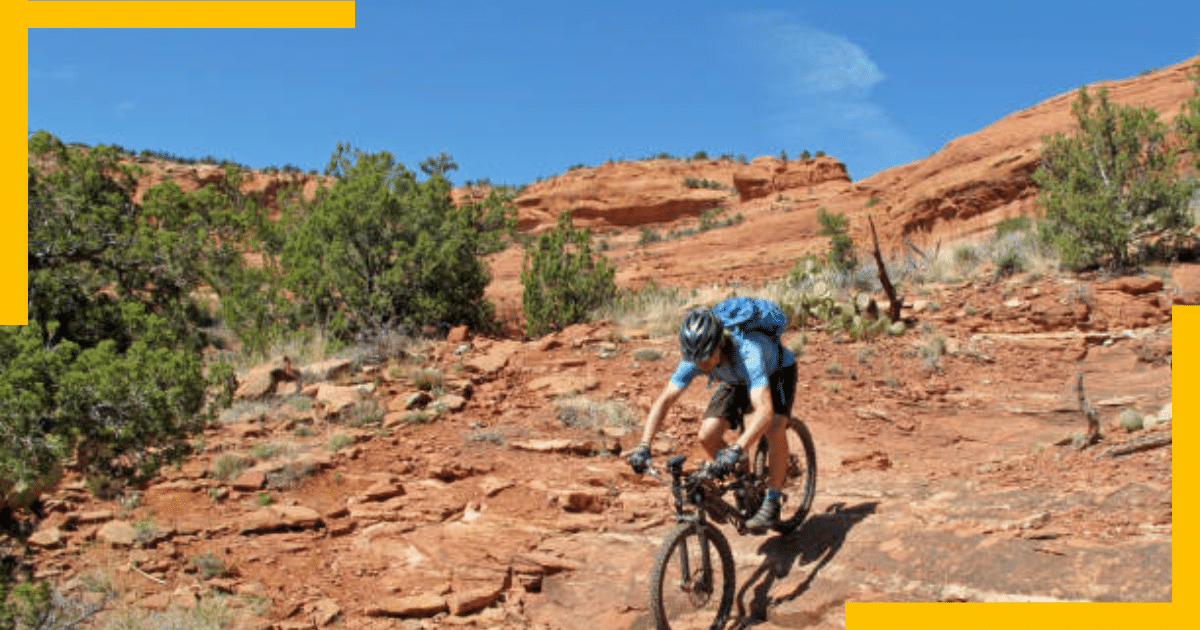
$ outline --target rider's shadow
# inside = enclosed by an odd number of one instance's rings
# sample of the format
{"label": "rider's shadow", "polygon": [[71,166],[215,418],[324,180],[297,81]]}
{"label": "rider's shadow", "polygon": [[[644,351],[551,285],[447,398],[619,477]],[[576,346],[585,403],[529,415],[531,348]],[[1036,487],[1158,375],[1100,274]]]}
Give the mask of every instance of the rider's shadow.
{"label": "rider's shadow", "polygon": [[[772,537],[759,548],[758,553],[764,556],[763,562],[738,591],[738,616],[744,620],[742,625],[767,619],[768,608],[795,599],[807,591],[816,576],[832,559],[844,542],[850,529],[875,512],[879,503],[869,502],[850,507],[840,502],[828,507],[824,513],[810,517],[800,528],[788,535]],[[794,567],[807,565],[816,562],[805,579],[787,594],[772,596],[771,589],[779,579],[786,577]],[[744,596],[751,588],[754,593],[747,613]]]}

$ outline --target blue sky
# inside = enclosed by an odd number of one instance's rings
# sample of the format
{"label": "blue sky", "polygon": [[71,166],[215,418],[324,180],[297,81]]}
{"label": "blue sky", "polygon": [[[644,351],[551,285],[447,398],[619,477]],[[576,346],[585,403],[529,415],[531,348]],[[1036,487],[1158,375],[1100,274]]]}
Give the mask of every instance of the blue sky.
{"label": "blue sky", "polygon": [[355,30],[29,30],[29,130],[47,130],[65,140],[159,150],[196,159],[210,155],[260,168],[272,165],[323,169],[339,140],[367,151],[389,150],[413,171],[428,156],[448,152],[461,167],[450,175],[455,183],[483,179],[517,185],[562,173],[570,166],[668,153],[685,158],[695,153],[760,155],[822,150],[846,163],[853,180],[927,156],[955,138],[972,133],[1017,110],[1097,80],[1126,78],[1200,54],[1200,2],[1161,2],[1141,11],[1106,2],[1044,2],[1033,4],[940,2],[776,3],[749,8],[730,2],[500,2],[408,3],[357,0]]}

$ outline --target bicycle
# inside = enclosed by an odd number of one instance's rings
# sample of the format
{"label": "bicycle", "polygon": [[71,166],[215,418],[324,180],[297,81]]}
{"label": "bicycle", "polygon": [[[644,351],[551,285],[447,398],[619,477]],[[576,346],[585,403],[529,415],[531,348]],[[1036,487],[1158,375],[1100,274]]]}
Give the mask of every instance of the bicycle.
{"label": "bicycle", "polygon": [[[695,628],[694,621],[704,622],[712,615],[711,629],[718,630],[727,623],[736,588],[735,567],[729,542],[714,524],[732,524],[739,534],[747,533],[746,521],[752,517],[765,495],[768,475],[766,438],[762,437],[755,450],[751,466],[733,472],[728,480],[716,479],[706,462],[689,475],[682,470],[687,456],[676,456],[667,461],[667,470],[671,475],[677,525],[664,541],[656,557],[651,574],[651,613],[658,630],[670,630],[674,621]],[[791,418],[788,426],[789,460],[781,519],[772,529],[787,535],[801,524],[810,508],[815,490],[816,472],[815,450],[810,432],[801,420]],[[735,499],[732,503],[724,498],[733,491]],[[661,478],[661,474],[651,467],[650,472]],[[714,567],[714,559],[719,561],[720,568]]]}

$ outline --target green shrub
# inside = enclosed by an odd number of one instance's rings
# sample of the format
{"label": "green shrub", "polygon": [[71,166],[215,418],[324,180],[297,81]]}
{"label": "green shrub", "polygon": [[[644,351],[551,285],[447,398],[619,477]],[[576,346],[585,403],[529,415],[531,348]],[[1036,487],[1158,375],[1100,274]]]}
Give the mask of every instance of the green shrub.
{"label": "green shrub", "polygon": [[659,242],[663,240],[662,236],[660,232],[646,227],[642,227],[638,242],[638,246],[644,246],[655,242]]}
{"label": "green shrub", "polygon": [[1140,431],[1144,426],[1144,420],[1142,416],[1134,410],[1130,409],[1125,409],[1120,413],[1119,420],[1122,428],[1129,432]]}
{"label": "green shrub", "polygon": [[364,153],[340,142],[325,173],[335,178],[332,187],[319,190],[312,203],[299,202],[298,216],[287,232],[281,255],[285,288],[294,294],[301,323],[318,325],[342,340],[399,327],[467,325],[478,330],[493,326],[492,305],[482,297],[491,275],[481,255],[495,250],[508,224],[511,208],[502,197],[490,197],[486,203],[457,206],[451,200],[452,187],[442,172],[457,167],[446,157],[421,165],[433,175],[422,183],[387,151]]}
{"label": "green shrub", "polygon": [[222,480],[229,480],[235,478],[248,467],[247,461],[241,456],[230,454],[226,454],[219,457],[216,461],[214,465],[213,473],[216,478]]}
{"label": "green shrub", "polygon": [[214,578],[225,577],[231,574],[229,570],[222,559],[210,551],[208,551],[192,558],[192,564],[196,569],[201,578],[206,580]]}
{"label": "green shrub", "polygon": [[1010,234],[1021,232],[1026,232],[1032,230],[1032,221],[1029,217],[1023,216],[1005,218],[999,221],[995,228],[995,239],[1001,239]]}
{"label": "green shrub", "polygon": [[656,348],[642,348],[637,350],[633,354],[633,359],[640,361],[655,361],[662,360],[664,356],[663,352]]}
{"label": "green shrub", "polygon": [[1182,242],[1193,223],[1186,203],[1196,186],[1180,177],[1176,166],[1177,150],[1166,138],[1166,125],[1157,120],[1157,112],[1149,108],[1114,105],[1108,99],[1107,89],[1101,88],[1095,101],[1083,86],[1071,109],[1078,127],[1071,138],[1061,132],[1046,138],[1040,165],[1032,177],[1039,187],[1037,206],[1042,220],[1039,225],[1043,238],[1055,248],[1064,263],[1075,268],[1102,265],[1115,269],[1124,269],[1140,265],[1146,253],[1142,241],[1151,236],[1168,243]]}
{"label": "green shrub", "polygon": [[1194,85],[1194,96],[1186,102],[1174,121],[1176,130],[1180,138],[1191,153],[1195,167],[1200,170],[1200,62],[1196,62],[1188,76],[1192,78]]}
{"label": "green shrub", "polygon": [[608,426],[627,428],[637,427],[640,417],[640,413],[623,402],[611,400],[600,402],[584,397],[561,398],[556,404],[558,419],[568,426],[577,428],[598,429]]}
{"label": "green shrub", "polygon": [[429,391],[443,386],[443,378],[442,374],[439,370],[428,368],[417,368],[413,370],[411,378],[414,386],[424,391]]}
{"label": "green shrub", "polygon": [[525,254],[522,267],[523,307],[529,336],[535,337],[585,320],[590,311],[611,300],[616,293],[615,270],[602,254],[592,252],[590,230],[574,230],[570,212],[563,212],[559,216],[556,228],[541,235]]}
{"label": "green shrub", "polygon": [[818,231],[818,235],[830,237],[830,251],[828,257],[830,266],[839,271],[849,271],[857,267],[858,263],[854,248],[854,241],[849,235],[849,221],[843,213],[831,213],[823,206],[818,209],[817,219],[821,227]]}
{"label": "green shrub", "polygon": [[328,449],[332,451],[338,451],[348,447],[355,443],[355,439],[351,436],[341,433],[330,436],[328,444]]}
{"label": "green shrub", "polygon": [[217,268],[219,229],[232,217],[210,203],[211,195],[163,201],[151,190],[141,204],[134,201],[138,168],[120,164],[117,150],[100,146],[85,152],[41,131],[29,138],[28,197],[28,326],[0,326],[0,434],[0,508],[25,508],[58,480],[63,459],[74,456],[85,475],[108,478],[118,485],[131,477],[145,477],[185,446],[187,438],[202,428],[212,409],[205,402],[223,400],[232,389],[233,370],[217,365],[206,379],[201,356],[206,342],[204,313],[191,296]]}

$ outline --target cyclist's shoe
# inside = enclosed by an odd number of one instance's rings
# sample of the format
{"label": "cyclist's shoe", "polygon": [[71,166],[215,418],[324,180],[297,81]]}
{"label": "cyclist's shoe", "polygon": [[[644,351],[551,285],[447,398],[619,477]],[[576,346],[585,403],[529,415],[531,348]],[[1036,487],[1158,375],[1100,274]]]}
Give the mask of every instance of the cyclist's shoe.
{"label": "cyclist's shoe", "polygon": [[778,524],[781,510],[781,506],[779,501],[764,499],[758,511],[746,524],[748,530],[753,533],[762,533]]}
{"label": "cyclist's shoe", "polygon": [[739,462],[744,459],[742,448],[737,444],[733,444],[718,451],[710,468],[712,474],[719,478],[723,477],[737,470]]}

